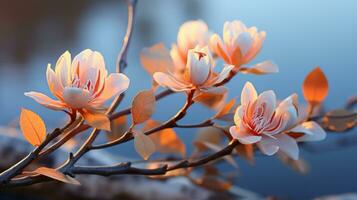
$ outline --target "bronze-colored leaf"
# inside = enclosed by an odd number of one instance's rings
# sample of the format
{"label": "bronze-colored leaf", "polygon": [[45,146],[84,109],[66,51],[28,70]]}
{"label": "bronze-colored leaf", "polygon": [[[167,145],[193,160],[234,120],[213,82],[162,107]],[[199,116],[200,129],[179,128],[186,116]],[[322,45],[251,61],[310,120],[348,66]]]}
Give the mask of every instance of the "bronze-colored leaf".
{"label": "bronze-colored leaf", "polygon": [[201,93],[194,97],[194,101],[195,101],[211,109],[216,110],[220,108],[224,104],[227,97],[228,92],[218,93],[220,94],[210,93],[205,93],[201,92]]}
{"label": "bronze-colored leaf", "polygon": [[196,141],[198,141],[198,143],[194,142],[194,144],[199,151],[204,151],[208,149],[203,145],[202,146],[201,142],[206,142],[218,145],[220,144],[223,138],[223,134],[221,130],[217,128],[213,127],[205,127],[200,129],[195,140]]}
{"label": "bronze-colored leaf", "polygon": [[150,118],[154,112],[155,110],[156,104],[156,100],[154,94],[152,90],[144,90],[140,92],[134,97],[134,98],[132,102],[132,108],[131,108],[133,123],[135,124],[139,124],[144,122]]}
{"label": "bronze-colored leaf", "polygon": [[[186,152],[186,148],[184,143],[183,142],[177,135],[173,128],[168,128],[157,132],[149,136],[155,144],[157,149],[160,153],[178,153],[182,155],[182,157],[185,157]],[[142,131],[146,131],[158,126],[160,126],[162,123],[152,120],[148,120],[145,125]]]}
{"label": "bronze-colored leaf", "polygon": [[81,113],[84,118],[89,125],[95,128],[103,130],[110,131],[110,121],[108,117],[105,113],[99,112],[91,112],[84,110],[81,111]]}
{"label": "bronze-colored leaf", "polygon": [[171,58],[169,50],[165,47],[163,43],[158,43],[148,48],[144,48],[141,53],[140,58],[142,64],[144,68],[148,73],[152,75],[156,72],[166,72],[171,69],[173,68],[173,62]]}
{"label": "bronze-colored leaf", "polygon": [[303,90],[303,94],[305,98],[311,105],[315,105],[321,103],[326,97],[328,93],[329,86],[328,85],[328,81],[323,72],[319,67],[317,67],[307,75],[304,81],[302,89]]}
{"label": "bronze-colored leaf", "polygon": [[341,132],[346,131],[352,128],[357,125],[357,112],[343,109],[337,109],[339,110],[334,110],[329,112],[324,116],[323,120],[323,124],[328,130],[332,131]]}
{"label": "bronze-colored leaf", "polygon": [[134,137],[134,143],[136,151],[137,151],[142,158],[146,160],[155,152],[156,148],[154,143],[149,136],[146,135],[141,132],[135,132]]}
{"label": "bronze-colored leaf", "polygon": [[121,137],[129,128],[127,122],[127,118],[124,114],[124,116],[119,117],[111,121],[111,132],[108,132],[107,135],[106,135],[109,142],[112,141],[113,141]]}
{"label": "bronze-colored leaf", "polygon": [[40,167],[33,171],[34,172],[38,174],[40,174],[56,180],[66,183],[77,185],[81,185],[80,182],[79,182],[75,179],[62,173],[55,169],[51,168],[44,167]]}
{"label": "bronze-colored leaf", "polygon": [[25,138],[28,142],[34,146],[39,146],[46,138],[46,127],[41,117],[32,111],[27,109],[23,109],[21,110],[20,121],[20,128]]}
{"label": "bronze-colored leaf", "polygon": [[253,165],[255,163],[254,152],[254,148],[253,144],[238,144],[235,149],[237,154],[244,159],[248,161],[248,163]]}

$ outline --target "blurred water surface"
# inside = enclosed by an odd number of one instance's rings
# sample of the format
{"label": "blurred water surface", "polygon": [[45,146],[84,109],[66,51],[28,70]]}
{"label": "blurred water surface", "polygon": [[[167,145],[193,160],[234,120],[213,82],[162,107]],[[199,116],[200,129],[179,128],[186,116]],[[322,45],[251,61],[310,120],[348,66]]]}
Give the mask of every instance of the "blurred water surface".
{"label": "blurred water surface", "polygon": [[[262,51],[253,63],[268,59],[272,60],[280,66],[280,74],[264,76],[237,76],[229,85],[231,97],[239,96],[243,85],[248,80],[254,83],[259,92],[273,88],[279,98],[283,98],[295,92],[301,96],[301,84],[306,74],[315,66],[320,65],[330,81],[330,92],[326,102],[326,108],[335,108],[343,106],[347,98],[356,94],[357,80],[356,52],[357,40],[357,1],[310,0],[272,0],[268,1],[228,0],[190,0],[173,1],[155,0],[139,0],[133,38],[130,49],[126,74],[133,80],[123,105],[128,105],[130,99],[138,90],[149,88],[151,79],[140,66],[139,55],[141,49],[162,41],[169,47],[175,41],[178,28],[185,20],[201,19],[207,22],[211,30],[221,34],[224,21],[239,19],[249,26],[255,26],[267,32],[267,38]],[[67,49],[74,55],[87,47],[102,52],[106,60],[108,71],[114,71],[116,59],[126,27],[126,7],[122,1],[47,1],[43,0],[19,1],[10,1],[0,0],[0,121],[2,125],[10,123],[18,117],[21,107],[33,109],[46,119],[48,126],[55,127],[63,122],[57,118],[63,117],[63,113],[47,110],[22,94],[27,91],[34,90],[49,94],[45,77],[47,63],[55,64],[56,60]],[[302,151],[302,157],[310,164],[311,170],[307,175],[300,175],[285,166],[276,157],[259,157],[254,167],[249,166],[239,159],[241,177],[235,181],[237,185],[265,195],[271,194],[293,199],[307,199],[319,195],[352,192],[357,192],[357,162],[356,157],[357,147],[346,147],[339,150],[327,150],[322,153],[314,153]],[[154,118],[163,120],[172,115],[184,103],[183,95],[178,94],[160,102],[159,107]],[[212,112],[198,105],[184,121],[188,122],[199,121],[205,116],[209,116]],[[341,135],[330,135],[327,140],[315,145],[315,149],[322,148],[340,138],[353,139],[356,131]],[[113,148],[111,152],[129,156],[136,156],[131,143],[120,150]],[[181,138],[188,142],[196,130],[178,130]],[[230,166],[223,166],[228,170]]]}

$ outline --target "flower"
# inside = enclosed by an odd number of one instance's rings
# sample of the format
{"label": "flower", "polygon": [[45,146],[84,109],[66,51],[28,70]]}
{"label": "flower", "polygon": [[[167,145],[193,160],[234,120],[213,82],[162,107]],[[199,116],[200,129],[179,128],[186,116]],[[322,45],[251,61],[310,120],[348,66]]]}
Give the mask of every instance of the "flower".
{"label": "flower", "polygon": [[[230,127],[230,132],[233,138],[237,139],[243,144],[248,144],[257,143],[257,145],[262,152],[267,155],[274,155],[279,149],[295,160],[298,159],[299,151],[297,143],[299,141],[316,141],[325,139],[326,134],[318,124],[314,122],[304,122],[300,120],[298,114],[297,97],[296,93],[290,96],[277,105],[276,100],[275,93],[271,90],[263,92],[258,96],[254,86],[249,82],[247,82],[244,87],[241,94],[241,105],[237,108],[234,117],[235,126]],[[290,134],[291,132],[300,133],[299,137],[295,138]]]}
{"label": "flower", "polygon": [[49,88],[51,92],[58,100],[55,100],[41,93],[31,91],[24,94],[46,107],[55,110],[63,110],[67,109],[74,115],[78,110],[87,121],[91,125],[97,128],[108,129],[108,123],[102,124],[109,121],[106,116],[100,112],[105,102],[114,96],[122,93],[128,88],[130,80],[123,74],[119,73],[112,73],[108,76],[103,57],[100,53],[89,49],[86,49],[76,56],[71,63],[71,54],[67,51],[61,55],[56,64],[55,71],[52,70],[50,64],[48,64],[46,75]]}
{"label": "flower", "polygon": [[199,48],[198,45],[196,48],[188,50],[187,61],[186,66],[183,73],[181,74],[169,72],[166,73],[162,72],[156,72],[153,76],[155,81],[160,85],[164,87],[167,87],[174,91],[186,91],[196,89],[206,92],[210,92],[224,91],[221,87],[214,88],[214,85],[220,82],[226,78],[233,67],[228,65],[223,68],[220,74],[213,72],[214,63],[211,56],[207,46],[203,48]]}
{"label": "flower", "polygon": [[177,44],[173,44],[170,53],[172,59],[176,69],[179,71],[183,71],[185,68],[187,60],[188,51],[195,48],[196,46],[203,47],[207,45],[209,38],[211,34],[206,23],[201,20],[194,20],[192,21],[188,21],[181,25],[178,32],[177,39]]}
{"label": "flower", "polygon": [[[238,68],[245,64],[249,63],[258,53],[262,47],[266,35],[265,31],[258,32],[257,27],[252,27],[248,28],[240,21],[235,20],[231,22],[225,22],[223,30],[223,42],[219,35],[213,34],[209,41],[209,45],[212,51],[221,58],[228,64],[234,65]],[[270,61],[266,61],[253,66],[254,70],[250,69],[246,72],[260,74],[270,73],[274,73],[278,72],[277,66]]]}

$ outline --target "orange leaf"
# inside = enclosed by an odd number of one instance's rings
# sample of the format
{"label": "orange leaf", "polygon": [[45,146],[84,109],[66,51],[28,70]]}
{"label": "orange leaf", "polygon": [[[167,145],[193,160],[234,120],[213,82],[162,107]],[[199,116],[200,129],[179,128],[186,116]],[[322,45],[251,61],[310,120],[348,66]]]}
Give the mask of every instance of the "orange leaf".
{"label": "orange leaf", "polygon": [[169,50],[165,47],[163,43],[158,43],[148,48],[144,48],[141,53],[140,57],[141,63],[146,71],[150,74],[152,75],[156,72],[167,72],[169,68],[173,68],[173,63],[170,54]]}
{"label": "orange leaf", "polygon": [[131,108],[133,123],[135,124],[139,124],[144,122],[149,119],[154,112],[155,111],[156,101],[154,94],[152,90],[146,90],[139,92],[134,98],[132,102],[132,108]]}
{"label": "orange leaf", "polygon": [[86,110],[82,110],[80,111],[82,115],[89,125],[95,128],[104,130],[109,131],[111,130],[110,123],[110,121],[107,115],[104,113],[90,112]]}
{"label": "orange leaf", "polygon": [[147,160],[150,156],[150,155],[154,153],[156,149],[154,144],[150,137],[146,135],[141,132],[135,132],[134,137],[134,143],[136,151],[138,152],[143,159]]}
{"label": "orange leaf", "polygon": [[[158,151],[162,153],[179,153],[184,157],[186,153],[186,149],[185,145],[182,141],[177,135],[173,128],[169,128],[157,132],[148,136],[152,139],[156,146]],[[145,125],[144,129],[147,130],[158,126],[162,124],[161,123],[153,120],[149,120]]]}
{"label": "orange leaf", "polygon": [[34,146],[39,146],[46,138],[46,128],[44,123],[40,116],[33,112],[33,111],[27,109],[23,109],[21,110],[20,121],[20,127],[23,134],[26,140]]}
{"label": "orange leaf", "polygon": [[48,177],[62,182],[77,185],[82,185],[77,180],[58,171],[56,169],[44,167],[40,167],[33,171],[34,172]]}
{"label": "orange leaf", "polygon": [[307,75],[304,81],[303,86],[303,94],[305,98],[311,105],[315,105],[321,103],[326,97],[328,93],[328,82],[322,70],[318,67],[317,67]]}
{"label": "orange leaf", "polygon": [[129,128],[127,122],[127,118],[126,116],[122,116],[120,117],[115,119],[111,121],[111,132],[109,132],[107,133],[107,137],[108,141],[112,141],[117,139],[121,137]]}

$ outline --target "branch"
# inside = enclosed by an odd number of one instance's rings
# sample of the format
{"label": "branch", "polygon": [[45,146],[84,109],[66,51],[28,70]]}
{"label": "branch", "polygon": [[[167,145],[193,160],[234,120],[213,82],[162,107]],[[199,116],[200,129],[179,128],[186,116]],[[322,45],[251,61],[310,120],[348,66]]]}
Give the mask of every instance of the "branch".
{"label": "branch", "polygon": [[[177,126],[176,122],[183,118],[186,114],[186,112],[190,106],[194,103],[193,98],[194,90],[193,90],[189,92],[188,93],[187,99],[185,104],[176,114],[176,115],[161,125],[145,132],[144,134],[149,135],[156,132],[164,129],[173,127]],[[91,149],[100,149],[110,147],[119,144],[124,143],[133,139],[132,133],[131,130],[129,130],[125,133],[119,138],[110,142],[104,144],[96,145],[91,146]]]}
{"label": "branch", "polygon": [[[165,165],[163,166],[151,169],[144,168],[140,168],[132,167],[130,162],[125,162],[110,166],[72,166],[61,171],[72,176],[82,174],[91,174],[103,176],[120,175],[126,174],[127,175],[163,175],[170,171],[194,167],[202,166],[212,161],[214,161],[223,157],[230,154],[237,145],[239,144],[237,140],[232,140],[228,145],[221,150],[198,159],[193,161],[187,159],[181,161],[174,165],[170,166]],[[53,180],[47,177],[40,175],[36,175],[27,177],[14,179],[5,186],[7,187],[24,186]]]}

